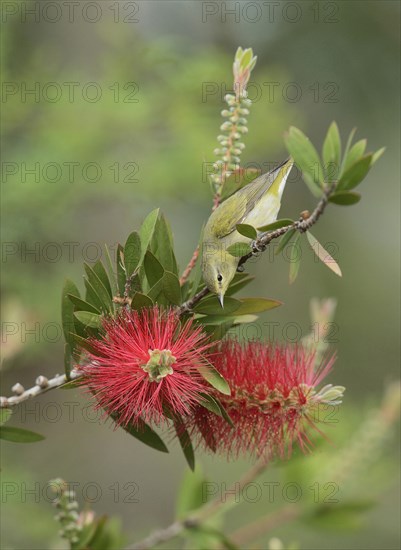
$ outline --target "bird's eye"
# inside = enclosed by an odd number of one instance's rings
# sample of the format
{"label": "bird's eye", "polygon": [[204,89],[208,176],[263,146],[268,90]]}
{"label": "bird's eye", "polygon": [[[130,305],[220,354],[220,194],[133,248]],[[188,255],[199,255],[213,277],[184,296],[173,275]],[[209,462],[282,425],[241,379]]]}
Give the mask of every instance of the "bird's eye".
{"label": "bird's eye", "polygon": [[222,275],[220,273],[217,277],[218,282],[221,282],[223,279]]}

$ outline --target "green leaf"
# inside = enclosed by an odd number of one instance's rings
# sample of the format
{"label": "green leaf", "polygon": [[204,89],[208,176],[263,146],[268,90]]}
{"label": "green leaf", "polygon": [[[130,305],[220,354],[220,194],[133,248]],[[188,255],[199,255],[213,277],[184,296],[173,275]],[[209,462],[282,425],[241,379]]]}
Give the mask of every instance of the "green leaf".
{"label": "green leaf", "polygon": [[62,302],[61,309],[62,323],[63,331],[66,342],[70,344],[73,349],[74,347],[74,343],[71,334],[74,330],[74,306],[70,299],[69,300],[69,295],[72,294],[79,296],[80,294],[78,289],[72,281],[67,279],[64,284],[62,292]]}
{"label": "green leaf", "polygon": [[323,171],[318,153],[310,141],[304,133],[295,127],[290,127],[289,131],[285,139],[285,141],[288,151],[302,173],[303,178],[310,190],[316,197],[321,197],[322,193]]}
{"label": "green leaf", "polygon": [[174,252],[174,244],[170,225],[162,213],[160,214],[156,226],[151,245],[151,250],[166,271],[169,271],[178,276],[178,270],[177,263]]}
{"label": "green leaf", "polygon": [[142,251],[141,262],[144,257],[147,250],[151,243],[156,227],[160,212],[160,209],[155,209],[147,216],[142,224],[139,232],[140,238],[142,245]]}
{"label": "green leaf", "polygon": [[126,274],[124,264],[124,250],[121,244],[118,244],[116,254],[117,278],[118,289],[120,296],[123,296],[125,291],[126,278]]}
{"label": "green leaf", "polygon": [[[136,426],[132,425],[126,426],[120,426],[128,433],[150,447],[162,452],[168,453],[169,452],[166,446],[162,440],[156,432],[151,428],[141,419]],[[115,420],[116,420],[116,416],[110,415]]]}
{"label": "green leaf", "polygon": [[220,392],[226,395],[231,395],[231,391],[229,386],[227,382],[223,376],[216,370],[214,366],[209,363],[208,365],[203,365],[198,369],[203,378],[208,381],[211,386],[212,386]]}
{"label": "green leaf", "polygon": [[237,273],[234,277],[230,284],[230,285],[225,295],[225,297],[229,297],[238,292],[243,288],[253,281],[255,277],[248,275],[250,274],[244,273]]}
{"label": "green leaf", "polygon": [[329,197],[328,201],[335,204],[340,205],[352,205],[358,203],[361,199],[361,195],[355,192],[341,192],[333,194]]}
{"label": "green leaf", "polygon": [[76,334],[73,335],[73,336],[76,346],[89,352],[95,355],[100,355],[100,352],[94,348],[92,344],[90,343],[88,339],[82,337]]}
{"label": "green leaf", "polygon": [[156,257],[148,250],[145,255],[144,260],[144,265],[146,277],[149,284],[149,288],[151,288],[163,277],[164,273],[164,269],[162,265]]}
{"label": "green leaf", "polygon": [[91,304],[80,298],[71,294],[67,294],[68,297],[71,301],[75,307],[74,306],[75,311],[86,311],[99,314],[101,313],[101,311]]}
{"label": "green leaf", "polygon": [[176,518],[181,519],[186,517],[188,513],[198,509],[205,504],[205,497],[204,490],[206,481],[198,467],[192,474],[188,471],[185,473],[178,492],[176,504]]}
{"label": "green leaf", "polygon": [[232,325],[237,324],[253,323],[258,319],[257,315],[239,315],[238,317],[236,312],[231,315],[208,315],[196,318],[198,322],[203,325],[213,325],[217,326],[226,323]]}
{"label": "green leaf", "polygon": [[344,173],[341,177],[337,185],[336,191],[345,190],[349,190],[355,188],[366,176],[370,169],[372,160],[372,154],[370,153],[361,158],[357,161],[349,168]]}
{"label": "green leaf", "polygon": [[198,313],[213,315],[213,314],[222,315],[226,315],[232,313],[237,310],[241,305],[240,301],[234,298],[230,297],[225,297],[224,302],[224,308],[222,308],[219,299],[215,295],[209,296],[202,300],[194,307],[194,311]]}
{"label": "green leaf", "polygon": [[235,312],[235,316],[245,315],[249,314],[260,313],[280,306],[283,303],[277,300],[263,298],[245,298],[240,300],[240,304],[239,308]]}
{"label": "green leaf", "polygon": [[194,451],[190,437],[188,432],[186,429],[182,420],[175,418],[174,423],[175,430],[181,446],[182,450],[187,462],[190,469],[194,472],[195,466],[195,456]]}
{"label": "green leaf", "polygon": [[227,252],[232,255],[232,256],[241,258],[242,257],[246,255],[252,251],[251,247],[248,243],[238,242],[237,242],[227,248]]}
{"label": "green leaf", "polygon": [[301,259],[301,255],[299,252],[300,233],[298,233],[295,238],[291,248],[289,260],[290,260],[289,283],[292,284],[296,280],[299,270]]}
{"label": "green leaf", "polygon": [[322,155],[326,173],[326,181],[330,183],[336,180],[340,171],[341,151],[341,140],[338,128],[336,122],[332,122],[328,130],[323,146]]}
{"label": "green leaf", "polygon": [[252,226],[248,224],[237,224],[236,227],[237,232],[246,237],[252,239],[256,239],[257,237],[257,233],[256,229]]}
{"label": "green leaf", "polygon": [[234,425],[232,420],[219,400],[210,395],[206,393],[201,393],[202,398],[200,404],[207,409],[217,415],[223,417],[233,428]]}
{"label": "green leaf", "polygon": [[110,293],[106,288],[101,280],[92,268],[86,263],[84,263],[84,267],[88,280],[88,281],[99,299],[102,305],[102,310],[106,312],[113,312],[114,308]]}
{"label": "green leaf", "polygon": [[343,172],[345,162],[348,155],[348,153],[350,149],[352,141],[356,131],[356,128],[353,128],[350,133],[344,150],[342,162],[341,173]]}
{"label": "green leaf", "polygon": [[372,500],[354,500],[330,504],[323,504],[314,508],[311,512],[307,512],[303,518],[306,522],[316,526],[338,530],[348,530],[360,527],[360,523],[361,515],[372,508],[376,503]]}
{"label": "green leaf", "polygon": [[141,260],[142,256],[141,245],[141,241],[140,237],[138,233],[134,231],[128,237],[124,247],[124,261],[127,279],[132,275],[138,266]]}
{"label": "green leaf", "polygon": [[112,295],[113,297],[117,295],[118,293],[118,289],[117,285],[116,278],[113,268],[113,264],[111,258],[109,249],[107,245],[105,243],[105,261],[111,287]]}
{"label": "green leaf", "polygon": [[171,304],[176,305],[181,305],[182,301],[181,289],[178,277],[173,273],[166,271],[163,277],[163,292]]}
{"label": "green leaf", "polygon": [[248,184],[261,174],[261,170],[252,168],[246,169],[241,169],[233,171],[231,175],[227,177],[224,183],[221,197],[223,201],[230,197],[234,193]]}
{"label": "green leaf", "polygon": [[372,159],[371,166],[376,163],[377,159],[378,161],[381,156],[382,156],[385,151],[386,148],[384,147],[380,149],[373,154]]}
{"label": "green leaf", "polygon": [[12,410],[8,408],[4,408],[0,409],[0,426],[4,424],[9,420],[12,415]]}
{"label": "green leaf", "polygon": [[105,268],[100,260],[99,260],[93,265],[93,270],[101,281],[109,294],[110,298],[113,298],[113,295],[110,282],[109,277]]}
{"label": "green leaf", "polygon": [[136,291],[132,299],[131,305],[131,309],[138,310],[144,308],[149,308],[153,306],[153,302],[149,296],[143,294]]}
{"label": "green leaf", "polygon": [[276,221],[261,227],[257,227],[258,231],[262,232],[266,232],[275,230],[284,227],[294,224],[294,220],[286,218],[282,219]]}
{"label": "green leaf", "polygon": [[367,139],[362,139],[357,142],[352,146],[347,154],[346,158],[344,160],[344,165],[342,173],[346,172],[355,162],[363,156],[366,148],[367,143]]}
{"label": "green leaf", "polygon": [[182,302],[181,289],[178,278],[175,274],[166,271],[161,279],[149,290],[148,295],[153,301],[165,305],[180,305]]}
{"label": "green leaf", "polygon": [[24,429],[14,427],[4,426],[0,426],[0,439],[18,443],[28,443],[37,442],[45,439],[45,437],[35,432]]}
{"label": "green leaf", "polygon": [[92,284],[85,278],[84,279],[84,283],[86,291],[85,296],[85,301],[92,305],[96,310],[102,311],[105,309],[105,305],[97,294]]}
{"label": "green leaf", "polygon": [[74,312],[74,317],[76,317],[80,322],[86,326],[94,328],[100,328],[101,326],[101,321],[102,317],[100,315],[85,311],[78,311]]}
{"label": "green leaf", "polygon": [[280,240],[277,248],[275,251],[275,255],[277,255],[282,252],[296,232],[296,229],[290,229],[282,236]]}
{"label": "green leaf", "polygon": [[332,257],[309,231],[307,231],[306,234],[311,247],[318,258],[337,275],[341,277],[342,275],[341,269],[337,263]]}

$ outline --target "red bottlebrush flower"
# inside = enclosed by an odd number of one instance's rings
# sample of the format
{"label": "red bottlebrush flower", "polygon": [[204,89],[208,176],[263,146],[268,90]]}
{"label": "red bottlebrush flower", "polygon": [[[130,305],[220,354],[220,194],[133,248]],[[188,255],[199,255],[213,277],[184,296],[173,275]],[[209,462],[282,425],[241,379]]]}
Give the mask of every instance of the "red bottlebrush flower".
{"label": "red bottlebrush flower", "polygon": [[329,372],[334,361],[334,357],[316,369],[314,355],[301,347],[273,346],[257,342],[251,342],[242,345],[235,341],[226,341],[219,348],[220,353],[216,355],[214,365],[227,381],[231,389],[231,395],[216,395],[233,421],[234,428],[222,418],[201,407],[197,407],[188,425],[191,435],[195,437],[201,447],[208,448],[232,458],[247,454],[270,457],[275,454],[281,455],[290,454],[293,442],[296,438],[303,449],[310,443],[306,429],[308,425],[313,425],[313,411],[319,403],[338,404],[344,390],[341,386],[326,386],[317,394],[315,388]]}
{"label": "red bottlebrush flower", "polygon": [[201,328],[194,328],[192,319],[182,325],[173,310],[160,310],[156,305],[154,308],[131,311],[124,310],[115,318],[105,319],[103,323],[104,335],[101,339],[90,338],[90,344],[94,351],[88,354],[88,362],[79,368],[82,373],[82,381],[93,395],[97,403],[97,408],[102,408],[123,426],[138,423],[140,419],[158,425],[166,418],[165,409],[185,417],[201,399],[199,393],[210,391],[198,369],[206,366],[205,352],[211,346]]}

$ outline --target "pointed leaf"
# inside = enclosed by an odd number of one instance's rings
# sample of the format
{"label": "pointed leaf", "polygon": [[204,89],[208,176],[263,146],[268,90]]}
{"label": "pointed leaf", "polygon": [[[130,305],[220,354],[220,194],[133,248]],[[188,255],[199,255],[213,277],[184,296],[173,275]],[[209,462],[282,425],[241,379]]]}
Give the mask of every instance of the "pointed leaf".
{"label": "pointed leaf", "polygon": [[300,240],[300,234],[298,233],[295,238],[291,248],[290,255],[290,260],[289,283],[292,284],[296,280],[299,270],[301,258],[301,254],[299,252],[298,244]]}
{"label": "pointed leaf", "polygon": [[102,304],[103,311],[107,311],[112,312],[114,308],[111,297],[111,295],[106,288],[98,276],[92,268],[86,263],[84,263],[84,268],[89,282],[96,294]]}
{"label": "pointed leaf", "polygon": [[92,285],[88,280],[89,279],[84,278],[84,283],[86,291],[85,296],[85,301],[89,303],[91,305],[96,309],[100,311],[107,311],[107,309],[105,305],[100,298],[96,292],[96,291]]}
{"label": "pointed leaf", "polygon": [[195,456],[194,451],[190,437],[188,432],[186,429],[182,420],[176,419],[175,418],[174,423],[175,430],[181,446],[182,450],[187,462],[190,469],[194,472],[195,466]]}
{"label": "pointed leaf", "polygon": [[93,265],[93,270],[99,278],[103,284],[109,294],[110,298],[113,298],[113,295],[109,278],[105,268],[100,260],[99,260]]}
{"label": "pointed leaf", "polygon": [[227,252],[232,255],[232,256],[241,258],[251,252],[252,250],[249,244],[241,242],[237,242],[227,248]]}
{"label": "pointed leaf", "polygon": [[355,192],[341,192],[333,194],[329,197],[328,201],[335,204],[340,205],[352,205],[358,203],[361,199],[361,195]]}
{"label": "pointed leaf", "polygon": [[67,279],[64,284],[62,295],[62,304],[61,308],[62,324],[64,336],[67,343],[74,347],[74,343],[71,336],[71,332],[74,332],[74,306],[70,300],[68,295],[73,294],[79,296],[80,294],[78,289],[72,281]]}
{"label": "pointed leaf", "polygon": [[296,230],[294,229],[290,229],[282,236],[280,240],[277,248],[275,251],[275,255],[277,255],[282,252],[296,232]]}
{"label": "pointed leaf", "polygon": [[4,424],[9,420],[12,415],[12,410],[8,408],[4,408],[0,409],[0,426]]}
{"label": "pointed leaf", "polygon": [[257,238],[257,232],[255,228],[251,225],[247,224],[237,224],[236,227],[237,232],[244,236],[253,240]]}
{"label": "pointed leaf", "polygon": [[289,131],[285,139],[285,141],[288,151],[302,173],[303,178],[310,190],[316,197],[320,197],[322,194],[323,171],[318,153],[310,141],[304,133],[295,127],[290,127]]}
{"label": "pointed leaf", "polygon": [[200,373],[209,383],[212,386],[220,392],[226,395],[231,395],[231,391],[229,386],[227,382],[223,376],[216,370],[214,366],[209,363],[208,365],[203,365],[198,369]]}
{"label": "pointed leaf", "polygon": [[284,218],[263,226],[256,229],[261,232],[266,232],[271,231],[284,227],[292,225],[294,222],[292,219]]}
{"label": "pointed leaf", "polygon": [[170,304],[177,305],[181,305],[182,301],[181,290],[178,277],[174,274],[166,271],[164,275],[162,280],[163,284],[163,293],[167,299]]}
{"label": "pointed leaf", "polygon": [[164,269],[162,265],[156,257],[148,250],[145,255],[144,260],[144,265],[146,277],[149,284],[149,288],[151,288],[163,277],[164,273]]}
{"label": "pointed leaf", "polygon": [[341,277],[342,275],[341,269],[337,263],[332,257],[309,231],[307,231],[306,234],[309,242],[314,252],[319,259],[337,275]]}
{"label": "pointed leaf", "polygon": [[216,315],[226,315],[235,311],[239,308],[241,304],[239,300],[229,297],[225,297],[224,302],[224,309],[221,305],[219,299],[215,296],[211,296],[206,298],[202,300],[194,307],[194,311],[198,313]]}
{"label": "pointed leaf", "polygon": [[341,140],[338,128],[336,122],[332,122],[328,130],[323,146],[322,155],[326,173],[326,181],[330,183],[336,180],[340,171],[341,151]]}
{"label": "pointed leaf", "polygon": [[[243,288],[253,281],[255,277],[248,275],[250,274],[241,273],[237,273],[236,275],[230,284],[230,285],[225,295],[225,297],[229,297],[238,292]],[[237,276],[241,276],[242,277],[237,277]]]}
{"label": "pointed leaf", "polygon": [[336,191],[345,190],[349,190],[354,188],[365,178],[369,171],[371,166],[372,159],[372,155],[371,153],[362,157],[351,166],[341,177],[337,185]]}
{"label": "pointed leaf", "polygon": [[155,209],[147,216],[141,226],[139,233],[142,247],[141,262],[152,240],[155,230],[160,212],[160,209]]}
{"label": "pointed leaf", "polygon": [[71,294],[68,294],[68,298],[70,299],[74,306],[75,311],[86,311],[99,314],[101,313],[101,311],[91,304],[80,298]]}
{"label": "pointed leaf", "polygon": [[24,429],[14,427],[4,426],[0,426],[0,439],[18,443],[28,443],[37,442],[45,439],[45,437],[35,432]]}
{"label": "pointed leaf", "polygon": [[149,296],[143,294],[138,292],[135,292],[130,305],[131,309],[138,310],[144,308],[149,308],[153,306],[153,302]]}
{"label": "pointed leaf", "polygon": [[260,313],[280,306],[283,303],[277,300],[263,298],[245,298],[240,300],[241,305],[239,307],[235,312],[235,316],[245,315],[249,314]]}
{"label": "pointed leaf", "polygon": [[231,427],[235,427],[232,420],[219,400],[212,396],[203,392],[201,395],[202,397],[200,404],[207,409],[217,415],[222,417],[229,423]]}
{"label": "pointed leaf", "polygon": [[[132,425],[124,427],[125,426],[121,426],[125,431],[142,442],[149,446],[161,452],[169,453],[169,452],[166,446],[162,440],[157,433],[144,422],[145,421],[140,420],[136,426]],[[116,419],[111,415],[114,420]]]}
{"label": "pointed leaf", "polygon": [[78,335],[74,334],[74,341],[76,345],[76,346],[89,352],[95,355],[101,355],[101,353],[93,347],[93,346],[87,338],[84,338]]}
{"label": "pointed leaf", "polygon": [[100,328],[101,326],[101,319],[102,319],[100,315],[92,313],[85,311],[75,311],[74,315],[80,322],[86,326],[94,328]]}
{"label": "pointed leaf", "polygon": [[121,244],[118,244],[116,254],[117,278],[117,283],[120,296],[123,296],[125,291],[126,278],[126,274],[124,264],[124,250]]}
{"label": "pointed leaf", "polygon": [[174,252],[174,244],[170,225],[162,213],[159,215],[156,226],[151,245],[151,251],[159,261],[165,270],[173,273],[177,275],[178,273],[177,264]]}
{"label": "pointed leaf", "polygon": [[140,237],[138,233],[134,231],[128,237],[124,247],[124,261],[126,273],[126,278],[129,278],[134,272],[138,266],[140,262],[142,255],[141,245],[141,241]]}
{"label": "pointed leaf", "polygon": [[380,149],[373,154],[372,159],[371,165],[375,164],[378,159],[379,161],[379,159],[385,151],[386,148],[384,147]]}
{"label": "pointed leaf", "polygon": [[347,171],[353,164],[363,156],[366,148],[367,143],[367,139],[362,139],[355,143],[350,149],[344,161],[343,173]]}
{"label": "pointed leaf", "polygon": [[114,271],[110,253],[108,246],[105,243],[105,261],[106,267],[109,277],[109,279],[111,287],[112,295],[113,297],[117,295],[118,293],[118,289],[116,279],[116,275]]}
{"label": "pointed leaf", "polygon": [[206,480],[199,470],[199,467],[192,473],[187,470],[180,485],[178,493],[176,505],[176,515],[177,519],[185,518],[189,512],[196,510],[205,504],[205,500],[204,489]]}

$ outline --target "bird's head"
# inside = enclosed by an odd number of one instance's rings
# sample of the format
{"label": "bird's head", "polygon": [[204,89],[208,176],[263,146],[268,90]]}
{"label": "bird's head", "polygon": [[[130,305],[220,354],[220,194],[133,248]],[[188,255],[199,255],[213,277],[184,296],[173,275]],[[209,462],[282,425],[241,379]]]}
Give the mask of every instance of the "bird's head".
{"label": "bird's head", "polygon": [[235,275],[238,261],[238,259],[232,257],[232,261],[228,260],[223,262],[217,257],[210,257],[204,260],[202,266],[204,282],[209,290],[217,295],[222,307],[224,307],[224,297],[230,283]]}

